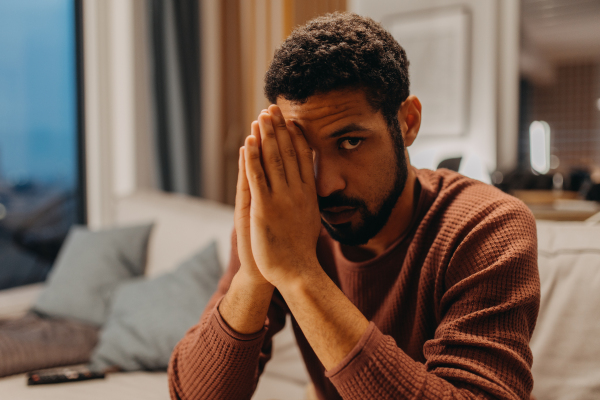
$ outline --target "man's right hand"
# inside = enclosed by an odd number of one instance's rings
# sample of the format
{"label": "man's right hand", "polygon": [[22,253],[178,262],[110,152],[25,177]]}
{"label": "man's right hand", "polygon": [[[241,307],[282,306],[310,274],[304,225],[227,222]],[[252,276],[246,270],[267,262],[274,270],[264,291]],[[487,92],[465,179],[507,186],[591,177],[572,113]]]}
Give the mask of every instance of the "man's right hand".
{"label": "man's right hand", "polygon": [[[234,219],[237,241],[237,250],[241,265],[219,307],[219,311],[222,317],[229,326],[238,333],[249,334],[257,332],[263,328],[274,288],[262,275],[256,265],[252,252],[250,238],[250,217],[251,197],[250,190],[245,168],[245,149],[241,147],[239,157],[239,169],[236,193]],[[251,127],[252,133],[259,141],[260,137],[258,122],[254,121]]]}
{"label": "man's right hand", "polygon": [[[245,147],[240,148],[238,165],[239,169],[236,191],[235,208],[234,216],[237,239],[237,250],[241,265],[239,273],[244,274],[249,283],[254,282],[260,286],[270,284],[262,275],[257,267],[252,253],[250,233],[250,225],[251,193],[245,167]],[[258,122],[254,121],[251,126],[252,135],[260,140],[260,134]]]}

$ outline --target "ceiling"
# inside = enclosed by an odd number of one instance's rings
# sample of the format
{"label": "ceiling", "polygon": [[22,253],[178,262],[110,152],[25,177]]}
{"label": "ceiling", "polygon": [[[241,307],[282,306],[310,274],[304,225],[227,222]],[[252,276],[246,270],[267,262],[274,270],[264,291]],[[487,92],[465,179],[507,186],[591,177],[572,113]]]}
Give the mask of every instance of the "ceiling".
{"label": "ceiling", "polygon": [[555,27],[575,23],[579,20],[591,17],[600,18],[600,1],[596,0],[522,0],[522,12],[525,19],[545,27]]}
{"label": "ceiling", "polygon": [[523,39],[523,47],[529,47],[540,56],[545,58],[552,63],[577,62],[587,60],[600,60],[600,0],[521,0]]}
{"label": "ceiling", "polygon": [[520,69],[522,75],[539,84],[549,84],[553,82],[556,75],[556,66],[566,64],[596,62],[600,62],[600,0],[521,0],[521,42]]}

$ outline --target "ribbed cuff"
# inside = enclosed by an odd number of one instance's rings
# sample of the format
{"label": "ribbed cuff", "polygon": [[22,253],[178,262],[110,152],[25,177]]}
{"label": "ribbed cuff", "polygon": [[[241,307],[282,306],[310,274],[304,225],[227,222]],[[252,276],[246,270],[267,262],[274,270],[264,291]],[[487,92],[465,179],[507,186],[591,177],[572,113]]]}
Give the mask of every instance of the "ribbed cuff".
{"label": "ribbed cuff", "polygon": [[[366,400],[382,398],[381,393],[394,394],[387,398],[441,398],[439,391],[435,391],[436,386],[429,388],[423,385],[427,379],[427,373],[423,364],[413,360],[399,348],[393,338],[384,334],[371,322],[366,332],[349,354],[335,368],[325,373],[342,397],[349,400]],[[423,392],[428,389],[428,393]]]}
{"label": "ribbed cuff", "polygon": [[370,322],[367,329],[359,341],[345,358],[340,363],[325,374],[333,383],[342,382],[350,378],[366,364],[377,347],[380,341],[384,336],[374,323]]}
{"label": "ribbed cuff", "polygon": [[249,334],[243,334],[236,331],[231,328],[222,317],[219,311],[219,306],[223,298],[221,298],[216,304],[212,312],[212,316],[210,318],[210,324],[216,333],[217,332],[220,338],[229,343],[239,345],[243,343],[249,347],[263,342],[265,336],[268,328],[268,318],[266,319],[265,324],[262,329],[255,333]]}

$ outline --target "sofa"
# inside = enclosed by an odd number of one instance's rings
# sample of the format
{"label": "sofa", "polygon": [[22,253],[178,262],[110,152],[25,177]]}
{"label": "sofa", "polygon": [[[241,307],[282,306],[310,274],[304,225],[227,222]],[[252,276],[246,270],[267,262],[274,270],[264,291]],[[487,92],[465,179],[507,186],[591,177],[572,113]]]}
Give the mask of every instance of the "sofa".
{"label": "sofa", "polygon": [[[216,238],[219,259],[223,269],[227,268],[231,245],[230,241],[233,224],[233,208],[222,204],[185,196],[155,192],[141,192],[117,201],[115,208],[115,225],[129,225],[154,221],[154,226],[148,249],[146,276],[153,277],[174,269],[179,263]],[[36,400],[41,399],[112,399],[116,400],[142,398],[149,400],[168,399],[167,374],[163,372],[129,372],[107,374],[106,379],[52,385],[26,386],[26,378],[24,374],[12,376],[0,379],[0,399]],[[284,399],[289,400],[304,400],[309,379],[294,339],[290,323],[274,340],[274,356],[265,370],[252,400]],[[0,318],[17,317],[25,314],[40,294],[44,284],[36,284],[17,288],[0,291]]]}
{"label": "sofa", "polygon": [[[600,225],[570,222],[538,221],[539,260],[542,296],[539,319],[530,345],[534,354],[534,394],[538,400],[563,399],[600,399]],[[230,251],[230,241],[233,222],[233,208],[221,204],[185,196],[155,192],[141,192],[116,201],[115,220],[119,226],[154,220],[155,226],[150,240],[146,275],[152,277],[173,269],[179,262],[216,238],[221,267],[226,268]],[[105,379],[55,385],[27,386],[25,375],[16,375],[0,379],[0,399],[123,399],[142,398],[150,400],[169,398],[166,372],[129,372],[108,374]],[[274,338],[274,354],[261,378],[253,400],[301,400],[311,398],[309,379],[288,322],[283,331]],[[0,292],[0,318],[19,317],[27,312],[43,288],[42,283],[7,290]]]}

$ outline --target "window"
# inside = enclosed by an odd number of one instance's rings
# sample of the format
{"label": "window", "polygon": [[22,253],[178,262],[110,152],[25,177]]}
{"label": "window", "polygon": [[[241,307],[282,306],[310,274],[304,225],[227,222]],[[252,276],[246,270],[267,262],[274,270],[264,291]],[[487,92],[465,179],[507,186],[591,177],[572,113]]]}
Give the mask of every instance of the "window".
{"label": "window", "polygon": [[83,169],[81,143],[82,134],[79,74],[78,30],[80,3],[74,0],[1,0],[0,5],[0,289],[41,281],[45,279],[71,224],[84,222]]}

